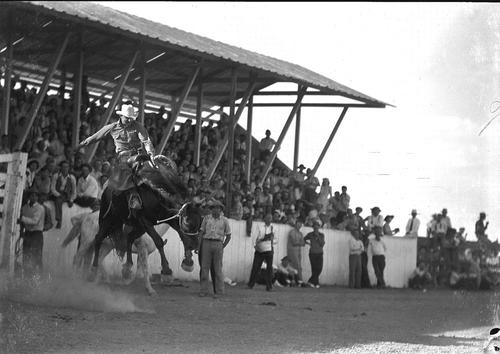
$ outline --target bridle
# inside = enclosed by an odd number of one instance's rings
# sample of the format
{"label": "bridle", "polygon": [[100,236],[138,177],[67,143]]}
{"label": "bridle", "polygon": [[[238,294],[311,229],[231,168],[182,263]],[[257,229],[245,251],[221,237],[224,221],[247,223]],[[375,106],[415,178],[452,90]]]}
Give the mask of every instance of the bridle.
{"label": "bridle", "polygon": [[182,206],[176,214],[170,217],[165,219],[159,220],[155,223],[158,224],[165,223],[172,220],[176,218],[179,218],[179,224],[180,228],[183,233],[184,234],[188,236],[197,236],[199,232],[192,233],[185,230],[188,230],[188,225],[186,213],[188,203],[186,203],[182,205]]}

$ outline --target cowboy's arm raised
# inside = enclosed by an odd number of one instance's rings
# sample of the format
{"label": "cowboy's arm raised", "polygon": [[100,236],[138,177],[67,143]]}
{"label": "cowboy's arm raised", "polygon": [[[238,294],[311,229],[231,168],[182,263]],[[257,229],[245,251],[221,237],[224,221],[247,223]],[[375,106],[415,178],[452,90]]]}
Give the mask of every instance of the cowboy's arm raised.
{"label": "cowboy's arm raised", "polygon": [[83,140],[78,146],[78,148],[81,148],[85,146],[89,145],[102,139],[109,134],[113,127],[114,127],[115,123],[112,123],[105,126],[98,131],[92,135]]}

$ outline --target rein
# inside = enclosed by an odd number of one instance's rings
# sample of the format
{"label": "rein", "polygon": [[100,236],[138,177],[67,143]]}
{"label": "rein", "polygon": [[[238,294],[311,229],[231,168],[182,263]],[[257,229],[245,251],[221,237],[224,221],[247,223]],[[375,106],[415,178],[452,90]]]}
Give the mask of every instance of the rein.
{"label": "rein", "polygon": [[182,227],[186,224],[185,217],[185,210],[187,206],[187,202],[179,209],[178,213],[168,218],[160,220],[157,221],[155,225],[158,225],[172,220],[176,218],[179,218],[179,225],[183,233],[188,236],[197,236],[199,232],[193,233],[191,233],[184,231],[184,227]]}

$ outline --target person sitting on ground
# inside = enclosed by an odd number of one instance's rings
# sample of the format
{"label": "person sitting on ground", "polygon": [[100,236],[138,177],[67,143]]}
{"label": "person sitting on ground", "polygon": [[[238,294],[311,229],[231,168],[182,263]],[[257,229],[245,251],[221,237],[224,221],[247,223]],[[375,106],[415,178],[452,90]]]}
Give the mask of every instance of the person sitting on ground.
{"label": "person sitting on ground", "polygon": [[409,280],[409,287],[413,289],[424,289],[427,287],[426,286],[430,285],[432,281],[432,277],[428,270],[427,266],[424,262],[420,262],[417,267],[412,274]]}
{"label": "person sitting on ground", "polygon": [[298,271],[291,264],[289,258],[286,256],[281,259],[281,263],[277,266],[276,278],[277,282],[283,286],[288,286],[290,287],[295,285],[299,286]]}
{"label": "person sitting on ground", "polygon": [[383,227],[383,232],[384,236],[393,236],[397,234],[400,231],[399,228],[392,230],[390,224],[394,217],[393,215],[387,215],[384,219],[385,223]]}

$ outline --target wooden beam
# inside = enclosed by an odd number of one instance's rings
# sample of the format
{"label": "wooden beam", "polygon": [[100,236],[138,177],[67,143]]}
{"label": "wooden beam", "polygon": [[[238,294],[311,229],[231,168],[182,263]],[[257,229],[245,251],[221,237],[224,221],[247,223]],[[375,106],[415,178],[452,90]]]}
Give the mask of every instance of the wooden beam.
{"label": "wooden beam", "polygon": [[28,135],[30,131],[34,121],[36,117],[47,92],[48,88],[56,69],[60,62],[64,52],[69,40],[71,33],[67,32],[59,48],[53,61],[50,66],[48,71],[41,86],[37,96],[27,115],[28,120],[28,124],[23,130],[21,137],[18,137],[18,140],[16,144],[16,150],[21,150]]}
{"label": "wooden beam", "polygon": [[[384,108],[386,105],[378,104],[371,104],[351,103],[347,104],[339,103],[301,103],[301,107],[336,108],[342,108],[346,107],[351,108]],[[253,106],[256,107],[293,107],[295,103],[254,103]]]}
{"label": "wooden beam", "polygon": [[198,87],[197,107],[196,116],[195,136],[194,157],[195,166],[199,167],[200,163],[201,136],[202,125],[203,99],[203,84],[200,80]]}
{"label": "wooden beam", "polygon": [[234,155],[234,148],[235,114],[235,104],[236,96],[237,80],[236,71],[234,67],[231,74],[232,78],[230,97],[231,104],[230,105],[230,110],[227,135],[228,143],[228,154],[226,170],[226,210],[229,217],[231,209],[232,203],[232,190]]}
{"label": "wooden beam", "polygon": [[[10,107],[11,85],[12,71],[13,49],[11,31],[7,31],[6,66],[4,76],[4,84],[3,101],[1,117],[1,124],[0,128],[1,134],[5,135],[9,133],[8,128],[9,130]],[[9,17],[8,22],[11,23],[10,16]]]}
{"label": "wooden beam", "polygon": [[144,124],[144,113],[145,105],[146,83],[146,62],[145,53],[143,49],[141,52],[141,75],[142,75],[140,84],[139,93],[139,121],[143,126]]}
{"label": "wooden beam", "polygon": [[262,185],[266,178],[276,157],[279,150],[293,119],[301,104],[301,102],[307,89],[307,87],[302,86],[299,90],[297,95],[297,99],[281,132],[277,142],[272,151],[269,159],[265,165],[263,174],[259,183],[259,185]]}
{"label": "wooden beam", "polygon": [[[108,123],[111,116],[115,111],[115,107],[121,98],[123,89],[128,78],[131,70],[139,54],[138,50],[134,52],[134,53],[130,61],[122,73],[119,84],[115,88],[112,98],[107,109],[105,113],[101,118],[100,125],[99,123],[98,129],[100,129]],[[87,152],[86,161],[90,162],[95,154],[99,143],[94,143],[96,144],[91,145]]]}
{"label": "wooden beam", "polygon": [[251,96],[248,101],[247,116],[247,121],[246,152],[247,150],[245,167],[247,185],[251,183],[251,166],[253,157],[252,150],[252,144],[253,140],[252,138],[253,110],[253,96]]}
{"label": "wooden beam", "polygon": [[73,100],[74,105],[73,108],[72,147],[76,149],[79,143],[80,120],[81,108],[82,94],[83,72],[84,59],[83,42],[83,34],[80,32],[78,40],[80,48],[78,59],[77,68],[73,78],[74,84],[73,91],[74,95]]}
{"label": "wooden beam", "polygon": [[161,154],[165,148],[169,137],[173,129],[179,113],[180,113],[185,102],[188,96],[192,86],[200,70],[200,66],[198,66],[193,73],[186,84],[180,97],[179,100],[172,110],[171,118],[168,123],[163,132],[163,136],[161,141],[156,150],[157,154]]}
{"label": "wooden beam", "polygon": [[312,175],[313,177],[316,173],[325,155],[328,150],[333,139],[336,134],[345,115],[347,113],[348,107],[344,107],[327,141],[315,165],[312,171]]}
{"label": "wooden beam", "polygon": [[[214,159],[209,167],[208,174],[208,178],[210,181],[228,145],[228,137],[226,137],[220,144],[217,151]],[[235,115],[235,119],[233,123],[233,129],[235,129],[238,121],[244,109],[256,86],[256,81],[251,81],[244,96],[238,107],[238,109]]]}
{"label": "wooden beam", "polygon": [[294,171],[296,171],[298,166],[299,151],[300,141],[300,135],[301,115],[301,108],[299,105],[296,115],[296,121],[294,147],[293,172]]}

